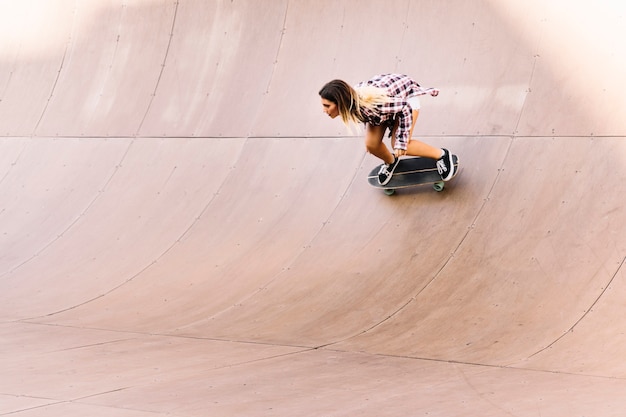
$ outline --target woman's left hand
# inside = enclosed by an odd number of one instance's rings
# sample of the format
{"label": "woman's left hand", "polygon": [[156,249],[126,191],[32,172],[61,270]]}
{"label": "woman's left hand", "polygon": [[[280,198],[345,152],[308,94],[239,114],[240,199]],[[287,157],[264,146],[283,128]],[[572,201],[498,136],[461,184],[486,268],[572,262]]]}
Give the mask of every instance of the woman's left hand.
{"label": "woman's left hand", "polygon": [[405,156],[407,152],[406,150],[399,149],[395,149],[395,156],[398,158],[402,156]]}

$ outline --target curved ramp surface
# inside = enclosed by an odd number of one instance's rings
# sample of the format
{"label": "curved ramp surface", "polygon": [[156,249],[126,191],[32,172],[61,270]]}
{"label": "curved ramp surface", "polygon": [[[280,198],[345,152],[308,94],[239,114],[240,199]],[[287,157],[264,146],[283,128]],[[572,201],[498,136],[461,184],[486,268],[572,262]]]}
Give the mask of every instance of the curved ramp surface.
{"label": "curved ramp surface", "polygon": [[[20,417],[283,416],[622,416],[626,401],[626,325],[622,319],[626,292],[626,143],[625,60],[621,46],[626,8],[610,2],[424,1],[369,1],[33,0],[0,4],[0,414]],[[424,98],[415,136],[458,153],[463,171],[441,194],[421,187],[388,197],[367,185],[365,175],[378,162],[364,151],[361,139],[322,114],[317,91],[326,81],[339,77],[353,83],[380,72],[402,72],[442,91],[438,98]]]}

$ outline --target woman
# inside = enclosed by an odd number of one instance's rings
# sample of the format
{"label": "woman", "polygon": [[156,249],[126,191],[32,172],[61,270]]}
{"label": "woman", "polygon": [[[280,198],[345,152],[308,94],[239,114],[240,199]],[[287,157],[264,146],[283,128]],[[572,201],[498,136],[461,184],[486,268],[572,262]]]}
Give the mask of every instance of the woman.
{"label": "woman", "polygon": [[[376,75],[369,80],[358,84],[354,88],[342,80],[334,80],[327,83],[319,92],[324,112],[333,119],[340,115],[346,125],[362,122],[366,124],[365,144],[368,151],[383,161],[378,176],[379,184],[384,185],[389,182],[401,156],[405,155],[425,157],[437,160],[438,171],[444,181],[450,180],[455,174],[455,167],[452,161],[452,155],[448,150],[437,148],[417,140],[411,139],[415,121],[418,117],[420,105],[417,96],[425,94],[436,96],[440,92],[436,89],[422,89],[417,82],[405,75],[393,74]],[[388,128],[394,153],[391,153],[383,141],[385,132]]]}

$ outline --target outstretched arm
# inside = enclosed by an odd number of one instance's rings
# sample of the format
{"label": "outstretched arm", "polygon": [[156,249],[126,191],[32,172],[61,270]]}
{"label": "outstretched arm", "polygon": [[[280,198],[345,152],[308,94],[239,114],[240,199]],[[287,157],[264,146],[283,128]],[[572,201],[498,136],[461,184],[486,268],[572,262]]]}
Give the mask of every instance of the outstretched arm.
{"label": "outstretched arm", "polygon": [[434,97],[435,97],[439,94],[440,90],[436,88],[431,87],[427,88],[421,88],[421,86],[419,91],[418,91],[416,95],[424,95],[429,94]]}

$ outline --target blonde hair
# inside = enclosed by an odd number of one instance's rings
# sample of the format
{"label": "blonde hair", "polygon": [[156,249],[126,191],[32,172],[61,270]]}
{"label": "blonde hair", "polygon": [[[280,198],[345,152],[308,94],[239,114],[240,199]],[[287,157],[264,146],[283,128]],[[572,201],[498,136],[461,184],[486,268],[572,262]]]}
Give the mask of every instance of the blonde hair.
{"label": "blonde hair", "polygon": [[360,109],[365,108],[372,109],[379,105],[390,102],[390,98],[386,89],[370,86],[364,86],[353,88],[343,80],[335,80],[328,82],[319,92],[319,96],[336,104],[340,115],[343,122],[349,129],[351,124],[357,124],[366,122],[365,118]]}

